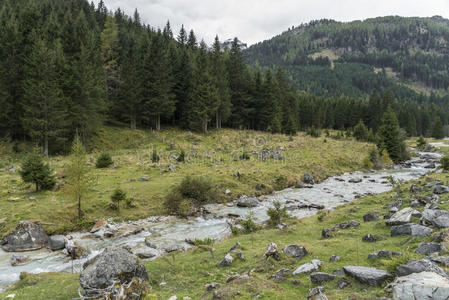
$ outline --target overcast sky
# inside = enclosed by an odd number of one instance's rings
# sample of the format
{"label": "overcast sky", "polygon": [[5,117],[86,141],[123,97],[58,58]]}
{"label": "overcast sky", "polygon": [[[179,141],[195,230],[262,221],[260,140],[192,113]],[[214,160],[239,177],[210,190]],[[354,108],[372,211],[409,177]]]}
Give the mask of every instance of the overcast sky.
{"label": "overcast sky", "polygon": [[188,29],[193,29],[197,35],[198,39],[204,38],[207,43],[211,43],[217,33],[222,41],[236,36],[241,40],[249,45],[268,39],[284,31],[288,28],[317,19],[327,18],[342,21],[358,20],[372,17],[390,15],[413,16],[427,16],[440,15],[449,19],[449,0],[223,0],[103,0],[109,9],[115,10],[119,7],[128,14],[132,14],[137,7],[143,22],[157,28],[165,25],[166,21],[169,20],[176,35],[182,23]]}

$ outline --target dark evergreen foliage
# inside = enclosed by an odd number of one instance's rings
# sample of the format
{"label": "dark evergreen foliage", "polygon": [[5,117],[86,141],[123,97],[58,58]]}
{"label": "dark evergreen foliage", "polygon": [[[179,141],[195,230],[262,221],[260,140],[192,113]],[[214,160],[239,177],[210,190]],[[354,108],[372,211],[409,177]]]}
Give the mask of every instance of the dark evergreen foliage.
{"label": "dark evergreen foliage", "polygon": [[35,184],[36,191],[43,190],[47,190],[52,188],[56,184],[56,180],[50,167],[48,164],[44,163],[40,155],[39,156],[36,152],[29,155],[24,162],[21,167],[20,174],[23,181]]}

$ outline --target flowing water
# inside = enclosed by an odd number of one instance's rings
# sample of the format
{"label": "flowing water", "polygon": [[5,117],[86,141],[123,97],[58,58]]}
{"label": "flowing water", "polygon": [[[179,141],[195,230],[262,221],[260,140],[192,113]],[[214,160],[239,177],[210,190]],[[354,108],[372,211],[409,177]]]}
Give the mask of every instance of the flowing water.
{"label": "flowing water", "polygon": [[[387,177],[392,176],[395,180],[406,181],[418,178],[433,170],[426,168],[427,160],[436,160],[441,156],[437,153],[428,153],[420,152],[418,157],[411,160],[408,165],[397,166],[390,170],[370,172],[354,172],[328,178],[310,188],[288,189],[266,196],[259,206],[251,209],[239,207],[234,204],[215,204],[207,205],[206,209],[211,213],[203,217],[184,219],[173,217],[153,217],[137,221],[114,224],[119,230],[117,237],[107,238],[98,238],[87,232],[77,232],[66,236],[88,250],[88,257],[73,261],[61,251],[53,252],[47,249],[42,249],[37,251],[17,253],[8,253],[0,249],[0,291],[17,281],[21,272],[37,273],[46,272],[80,272],[82,265],[85,261],[101,252],[104,247],[112,245],[128,244],[135,253],[149,251],[154,251],[145,244],[145,238],[150,236],[152,246],[158,249],[158,256],[162,255],[166,250],[176,246],[186,248],[190,247],[184,239],[198,239],[211,238],[219,240],[231,235],[229,223],[236,216],[246,216],[252,210],[259,223],[267,220],[266,210],[273,205],[273,201],[278,201],[290,208],[289,214],[298,218],[302,218],[316,214],[318,210],[313,208],[291,209],[301,203],[323,205],[327,209],[331,209],[349,202],[363,195],[382,193],[393,189]],[[13,267],[10,263],[11,255],[28,255],[32,259],[28,264]],[[144,228],[139,234],[132,234],[133,230]],[[350,179],[360,179],[359,183],[349,183]]]}

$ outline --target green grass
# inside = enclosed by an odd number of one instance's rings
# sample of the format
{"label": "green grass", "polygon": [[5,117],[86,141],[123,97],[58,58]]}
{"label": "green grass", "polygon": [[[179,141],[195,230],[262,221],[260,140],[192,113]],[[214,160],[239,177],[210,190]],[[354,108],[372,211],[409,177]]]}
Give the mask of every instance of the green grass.
{"label": "green grass", "polygon": [[[394,269],[394,266],[410,258],[421,258],[413,252],[419,242],[430,241],[432,237],[418,238],[404,245],[403,243],[409,236],[389,237],[389,229],[381,218],[375,222],[363,223],[362,216],[369,212],[376,212],[381,216],[389,210],[383,206],[396,200],[392,192],[364,197],[331,211],[325,211],[316,216],[298,220],[291,220],[288,228],[282,231],[275,229],[265,229],[252,234],[234,236],[211,246],[215,249],[213,256],[207,247],[198,247],[183,253],[171,254],[151,262],[145,262],[149,275],[153,293],[160,299],[167,299],[173,295],[177,295],[179,300],[186,296],[196,299],[212,299],[212,292],[206,292],[204,285],[213,282],[221,283],[220,292],[232,299],[252,299],[257,294],[261,295],[259,299],[306,299],[309,289],[313,287],[308,275],[300,275],[293,277],[282,283],[276,283],[267,278],[280,268],[288,268],[292,271],[300,265],[315,258],[325,261],[320,270],[330,273],[347,265],[357,265],[370,266],[386,270]],[[77,275],[55,274],[42,274],[30,277],[36,279],[22,281],[1,297],[11,293],[16,293],[16,299],[58,299],[67,296],[76,297],[75,287],[78,283]],[[336,288],[337,280],[324,284],[329,299],[372,299],[389,296],[382,287],[372,287],[361,284],[351,278],[347,278],[353,286],[340,290]],[[280,261],[265,260],[263,256],[266,246],[271,242],[275,242],[280,248],[293,243],[302,245],[310,252],[300,262],[283,255]],[[246,261],[236,260],[231,267],[218,267],[217,264],[237,240],[241,245]],[[361,227],[338,231],[336,235],[329,239],[321,239],[321,230],[341,222],[351,220],[361,221]],[[383,249],[403,252],[406,259],[402,258],[393,261],[383,260],[367,260],[368,253]],[[226,279],[231,275],[245,272],[253,270],[253,277],[249,280],[226,284]],[[362,237],[369,233],[383,235],[389,238],[373,243],[362,242]],[[401,186],[403,193],[398,197],[404,200],[404,207],[413,199],[408,191],[411,184],[417,180]],[[442,195],[440,208],[449,209],[449,195]],[[449,177],[447,174],[431,174],[431,178],[447,181]],[[339,255],[342,260],[329,264],[329,257],[334,254]],[[60,285],[55,287],[55,280],[66,280],[67,289]],[[293,285],[291,281],[300,279],[300,285]],[[423,195],[430,191],[423,191]]]}
{"label": "green grass", "polygon": [[[166,214],[163,204],[163,198],[172,187],[188,175],[208,176],[216,186],[219,196],[219,201],[228,201],[236,198],[241,194],[268,194],[274,189],[280,189],[278,177],[282,176],[286,178],[287,185],[292,185],[308,171],[318,179],[323,179],[329,176],[361,168],[363,158],[367,155],[370,144],[356,142],[350,139],[334,140],[330,138],[311,138],[301,133],[294,137],[278,134],[274,135],[257,131],[229,130],[212,131],[209,135],[194,134],[176,129],[167,129],[160,132],[154,132],[113,127],[103,127],[89,146],[91,153],[87,156],[95,159],[103,152],[109,152],[119,168],[96,169],[92,163],[91,170],[95,181],[82,205],[85,215],[83,222],[77,222],[75,201],[67,194],[64,187],[57,191],[34,192],[32,185],[22,182],[18,173],[5,172],[4,168],[13,164],[19,167],[24,155],[11,155],[12,145],[4,143],[0,145],[0,213],[0,236],[6,234],[21,220],[41,221],[48,233],[59,233],[87,228],[101,218],[112,218],[118,221],[145,218],[152,215]],[[111,193],[118,187],[125,191],[133,200],[137,207],[120,210],[120,214],[109,207]],[[265,148],[282,149],[283,161],[273,160],[266,162],[258,160],[256,155],[252,154],[249,160],[238,160],[243,151],[260,150]],[[50,163],[56,172],[61,172],[67,162],[67,156],[56,156],[50,158]],[[177,163],[169,153],[175,154],[185,148],[187,163]],[[156,165],[150,161],[153,147],[160,151],[161,160]],[[177,164],[176,170],[167,172],[169,164]],[[266,187],[260,191],[255,189],[255,185],[263,183]],[[147,176],[150,181],[137,181],[141,176]],[[232,175],[238,172],[243,175],[239,178]],[[225,193],[226,189],[231,190],[229,194]]]}

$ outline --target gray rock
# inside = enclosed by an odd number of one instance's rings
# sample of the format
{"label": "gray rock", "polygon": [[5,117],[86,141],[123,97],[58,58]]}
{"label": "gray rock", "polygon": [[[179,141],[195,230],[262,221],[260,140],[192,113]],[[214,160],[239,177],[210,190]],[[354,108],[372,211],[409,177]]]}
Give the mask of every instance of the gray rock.
{"label": "gray rock", "polygon": [[138,181],[144,182],[149,181],[149,177],[147,176],[143,176],[139,178]]}
{"label": "gray rock", "polygon": [[2,247],[3,250],[9,252],[14,252],[31,251],[40,249],[46,246],[48,241],[48,237],[44,230],[40,224],[36,224],[32,222],[26,221],[22,221],[17,224],[15,229],[7,235],[4,239],[4,244]]}
{"label": "gray rock", "polygon": [[377,214],[373,212],[371,212],[363,216],[364,223],[365,222],[370,222],[378,220],[379,218]]}
{"label": "gray rock", "polygon": [[292,274],[295,275],[300,274],[313,272],[321,270],[320,269],[320,267],[323,262],[317,259],[314,259],[308,263],[302,265],[297,268]]}
{"label": "gray rock", "polygon": [[432,169],[436,168],[436,164],[433,162],[431,163],[430,163],[424,166],[424,168],[428,169]]}
{"label": "gray rock", "polygon": [[427,255],[438,252],[439,252],[445,249],[444,248],[441,244],[433,243],[426,243],[424,242],[419,244],[418,248],[414,251],[420,254]]}
{"label": "gray rock", "polygon": [[309,275],[312,283],[315,284],[322,284],[320,283],[331,281],[335,279],[335,275],[329,274],[322,272],[315,272]]}
{"label": "gray rock", "polygon": [[406,224],[402,225],[394,226],[390,230],[391,236],[408,235],[422,237],[430,235],[432,233],[432,229],[421,225],[415,224]]}
{"label": "gray rock", "polygon": [[343,269],[347,275],[355,278],[362,283],[367,284],[373,286],[379,286],[385,281],[390,278],[391,278],[391,274],[386,271],[368,267],[358,266],[344,266]]}
{"label": "gray rock", "polygon": [[329,260],[329,262],[333,263],[331,262],[336,262],[340,260],[340,257],[337,255],[332,255]]}
{"label": "gray rock", "polygon": [[234,261],[234,257],[229,253],[225,255],[223,259],[219,262],[219,265],[225,267],[230,266]]}
{"label": "gray rock", "polygon": [[368,259],[385,258],[391,259],[394,256],[399,256],[403,254],[399,252],[395,252],[387,250],[379,250],[381,251],[371,253],[368,255]]}
{"label": "gray rock", "polygon": [[393,299],[398,300],[421,299],[443,300],[447,300],[449,296],[449,280],[441,275],[431,272],[422,272],[420,273],[414,273],[406,276],[398,277],[390,286],[393,290]]}
{"label": "gray rock", "polygon": [[340,223],[336,225],[331,228],[332,230],[338,228],[343,229],[354,228],[360,226],[360,222],[359,222],[355,220],[350,220],[352,221],[344,222]]}
{"label": "gray rock", "polygon": [[264,258],[267,259],[270,257],[275,258],[273,259],[279,260],[280,258],[280,254],[278,250],[278,248],[276,244],[272,242],[267,246],[266,251],[264,254]]}
{"label": "gray rock", "polygon": [[396,268],[396,275],[399,276],[405,276],[414,273],[419,273],[425,271],[433,272],[438,274],[444,277],[449,278],[449,277],[444,270],[439,267],[438,265],[431,261],[427,259],[422,259],[418,260],[412,260],[408,262],[405,264],[401,265]]}
{"label": "gray rock", "polygon": [[104,251],[85,263],[79,278],[81,287],[89,294],[94,289],[103,289],[112,285],[117,279],[121,284],[131,282],[135,277],[148,282],[148,275],[144,265],[140,263],[137,257],[125,246],[112,246],[104,249]]}
{"label": "gray rock", "polygon": [[369,234],[365,235],[362,239],[362,241],[367,242],[375,242],[381,240],[385,239],[383,238],[385,237],[375,234]]}
{"label": "gray rock", "polygon": [[284,253],[298,260],[302,259],[302,258],[308,254],[307,249],[302,246],[296,244],[292,244],[287,246],[283,249]]}
{"label": "gray rock", "polygon": [[444,210],[426,209],[422,212],[422,221],[425,223],[429,223],[436,227],[441,228],[445,228],[449,227],[449,212]]}
{"label": "gray rock", "polygon": [[352,178],[347,181],[350,183],[358,183],[362,182],[362,178],[356,177],[354,178]]}
{"label": "gray rock", "polygon": [[53,235],[48,238],[48,248],[52,250],[52,251],[61,250],[65,248],[66,239],[64,235]]}
{"label": "gray rock", "polygon": [[417,211],[410,207],[407,207],[399,211],[394,214],[386,221],[386,225],[390,226],[399,225],[410,223],[412,216],[412,215],[417,213]]}
{"label": "gray rock", "polygon": [[65,250],[63,251],[67,251],[67,254],[73,259],[78,259],[83,257],[87,255],[87,251],[76,243],[71,240],[66,240],[65,246]]}
{"label": "gray rock", "polygon": [[435,194],[442,194],[449,193],[449,187],[447,186],[442,185],[438,185],[434,187],[433,192]]}
{"label": "gray rock", "polygon": [[276,282],[282,282],[288,279],[288,278],[290,274],[290,270],[285,268],[278,270],[269,278],[272,279]]}
{"label": "gray rock", "polygon": [[328,299],[324,294],[324,288],[323,286],[319,286],[315,288],[314,288],[309,291],[308,298],[306,299],[311,300],[328,300]]}
{"label": "gray rock", "polygon": [[410,207],[416,207],[420,206],[420,202],[417,200],[412,200],[410,203]]}
{"label": "gray rock", "polygon": [[170,246],[163,248],[164,251],[168,253],[175,252],[175,251],[184,250],[184,247],[180,245],[174,245]]}
{"label": "gray rock", "polygon": [[315,181],[313,176],[308,173],[305,173],[303,178],[303,182],[307,184],[315,184]]}
{"label": "gray rock", "polygon": [[150,248],[146,248],[136,253],[137,256],[142,259],[148,259],[156,257],[160,255],[160,252],[156,249]]}
{"label": "gray rock", "polygon": [[343,289],[347,287],[350,287],[351,285],[349,281],[345,278],[340,278],[337,283],[338,290],[339,289]]}
{"label": "gray rock", "polygon": [[403,205],[403,201],[400,199],[392,203],[386,204],[385,207],[395,207],[399,208]]}
{"label": "gray rock", "polygon": [[410,193],[414,194],[422,192],[422,188],[421,188],[415,184],[412,184],[410,188]]}
{"label": "gray rock", "polygon": [[438,257],[434,257],[430,256],[431,257],[427,257],[427,259],[431,260],[431,261],[440,265],[447,266],[445,267],[449,266],[449,257],[445,256]]}
{"label": "gray rock", "polygon": [[27,263],[31,260],[29,256],[23,255],[12,255],[10,259],[11,266],[18,266],[23,265]]}
{"label": "gray rock", "polygon": [[215,282],[211,282],[213,283],[206,284],[206,291],[211,291],[216,289],[220,287],[220,284]]}
{"label": "gray rock", "polygon": [[237,206],[242,207],[257,207],[259,204],[259,202],[257,198],[253,197],[241,197],[237,202]]}

